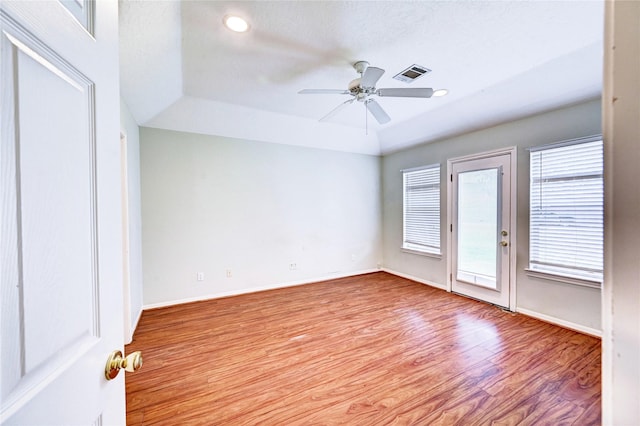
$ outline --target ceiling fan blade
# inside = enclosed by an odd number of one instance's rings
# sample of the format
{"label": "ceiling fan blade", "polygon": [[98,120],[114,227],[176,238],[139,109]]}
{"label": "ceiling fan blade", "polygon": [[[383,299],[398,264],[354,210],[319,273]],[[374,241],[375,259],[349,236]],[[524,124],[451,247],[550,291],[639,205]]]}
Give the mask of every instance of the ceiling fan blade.
{"label": "ceiling fan blade", "polygon": [[376,101],[371,99],[366,102],[366,106],[369,111],[380,124],[384,124],[390,121],[392,119],[388,115]]}
{"label": "ceiling fan blade", "polygon": [[373,88],[377,82],[385,72],[384,70],[376,67],[367,67],[363,74],[361,78],[360,87]]}
{"label": "ceiling fan blade", "polygon": [[381,88],[376,91],[377,95],[383,97],[410,97],[425,98],[429,98],[433,95],[434,91],[432,88]]}
{"label": "ceiling fan blade", "polygon": [[351,93],[347,90],[335,89],[303,89],[298,92],[298,94],[349,94]]}
{"label": "ceiling fan blade", "polygon": [[328,120],[334,116],[343,109],[343,108],[352,103],[357,99],[355,97],[342,103],[335,108],[326,115],[318,120],[321,122],[327,121]]}

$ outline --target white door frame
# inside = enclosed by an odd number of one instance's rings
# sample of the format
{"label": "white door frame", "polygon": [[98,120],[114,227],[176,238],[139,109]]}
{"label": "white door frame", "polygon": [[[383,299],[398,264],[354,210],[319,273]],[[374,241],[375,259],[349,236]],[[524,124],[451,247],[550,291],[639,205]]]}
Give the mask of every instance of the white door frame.
{"label": "white door frame", "polygon": [[129,213],[129,196],[128,173],[128,139],[125,131],[121,129],[120,136],[121,168],[122,216],[123,272],[123,300],[124,322],[124,330],[125,344],[132,343],[133,333],[131,325],[131,297],[130,278],[131,274],[130,261],[130,236]]}
{"label": "white door frame", "polygon": [[517,147],[514,146],[465,156],[452,158],[447,160],[447,239],[446,238],[447,248],[446,264],[447,272],[447,284],[446,288],[448,292],[452,292],[453,262],[453,247],[452,234],[454,201],[452,196],[453,190],[452,181],[453,165],[457,163],[488,158],[500,155],[509,155],[511,171],[510,176],[511,189],[510,193],[509,200],[502,200],[509,202],[511,207],[510,224],[511,235],[510,240],[511,249],[509,255],[509,304],[508,309],[515,312],[516,306],[516,269],[517,235],[516,229],[517,217]]}

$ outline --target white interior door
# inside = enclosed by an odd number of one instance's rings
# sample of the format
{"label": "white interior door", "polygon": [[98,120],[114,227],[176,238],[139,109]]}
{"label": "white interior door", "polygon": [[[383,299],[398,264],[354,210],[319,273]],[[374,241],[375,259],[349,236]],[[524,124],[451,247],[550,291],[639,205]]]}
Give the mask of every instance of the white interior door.
{"label": "white interior door", "polygon": [[512,182],[512,157],[515,153],[508,152],[451,161],[450,166],[451,173],[449,198],[450,196],[451,266],[450,274],[452,291],[507,308],[511,308],[512,266],[511,246],[514,241],[512,234],[512,202],[515,198],[511,191],[516,189]]}
{"label": "white interior door", "polygon": [[121,240],[117,2],[83,0],[30,2],[3,0],[0,7],[1,124],[0,129],[0,219],[1,339],[0,422],[7,425],[125,424],[124,382],[122,375],[113,381],[106,381],[104,367],[110,352],[123,347],[122,282],[122,245]]}

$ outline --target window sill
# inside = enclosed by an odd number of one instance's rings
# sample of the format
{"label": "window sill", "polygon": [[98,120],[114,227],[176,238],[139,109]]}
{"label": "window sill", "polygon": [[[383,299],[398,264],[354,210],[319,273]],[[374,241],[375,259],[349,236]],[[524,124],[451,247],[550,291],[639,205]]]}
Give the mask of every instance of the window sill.
{"label": "window sill", "polygon": [[554,281],[585,287],[597,289],[602,289],[602,282],[593,281],[565,276],[558,275],[529,269],[525,267],[525,271],[528,276]]}
{"label": "window sill", "polygon": [[423,251],[412,249],[401,247],[401,251],[405,253],[415,254],[417,255],[434,258],[437,259],[442,259],[442,254],[438,253],[434,253]]}

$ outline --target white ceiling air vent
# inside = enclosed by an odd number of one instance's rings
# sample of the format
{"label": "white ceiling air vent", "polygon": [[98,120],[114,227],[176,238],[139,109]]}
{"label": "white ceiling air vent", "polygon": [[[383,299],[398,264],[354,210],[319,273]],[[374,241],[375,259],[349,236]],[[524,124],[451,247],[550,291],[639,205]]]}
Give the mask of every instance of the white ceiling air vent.
{"label": "white ceiling air vent", "polygon": [[414,64],[404,70],[393,77],[395,79],[406,83],[410,83],[422,76],[432,71],[425,67],[418,65]]}

